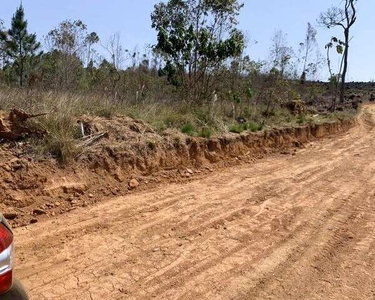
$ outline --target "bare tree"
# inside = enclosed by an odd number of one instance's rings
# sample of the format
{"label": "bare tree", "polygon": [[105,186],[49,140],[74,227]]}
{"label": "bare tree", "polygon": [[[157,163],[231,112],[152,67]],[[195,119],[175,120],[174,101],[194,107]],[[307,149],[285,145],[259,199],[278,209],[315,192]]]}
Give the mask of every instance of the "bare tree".
{"label": "bare tree", "polygon": [[282,78],[284,77],[287,68],[293,55],[294,55],[293,49],[287,45],[287,35],[280,30],[279,30],[274,33],[274,34],[272,38],[272,44],[270,50],[270,54],[272,63],[272,67],[278,69]]}
{"label": "bare tree", "polygon": [[126,59],[125,54],[129,51],[125,49],[124,49],[121,44],[121,37],[119,32],[117,32],[112,35],[109,38],[102,46],[109,54],[110,56],[110,60],[113,65],[113,67],[117,70],[121,69],[123,64]]}
{"label": "bare tree", "polygon": [[315,28],[310,24],[312,23],[308,23],[307,28],[307,30],[304,42],[303,41],[300,45],[300,52],[303,55],[301,59],[302,63],[301,83],[304,83],[306,80],[306,78],[309,73],[313,74],[315,69],[316,69],[315,62],[312,61],[311,57],[314,52],[317,48],[317,43],[316,38],[317,32]]}
{"label": "bare tree", "polygon": [[329,29],[333,27],[342,27],[344,32],[343,63],[342,74],[339,74],[341,78],[340,97],[340,102],[343,103],[344,102],[346,77],[348,66],[349,49],[350,37],[350,31],[351,27],[355,24],[357,17],[357,13],[356,8],[357,0],[343,0],[344,8],[334,6],[330,8],[325,12],[321,13],[318,20],[318,23],[328,28]]}

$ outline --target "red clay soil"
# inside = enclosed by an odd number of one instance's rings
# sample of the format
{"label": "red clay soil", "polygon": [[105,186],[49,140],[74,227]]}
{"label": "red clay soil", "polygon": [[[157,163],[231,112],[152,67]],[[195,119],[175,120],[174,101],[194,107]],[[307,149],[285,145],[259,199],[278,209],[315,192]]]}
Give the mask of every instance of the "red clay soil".
{"label": "red clay soil", "polygon": [[[59,300],[146,299],[229,299],[287,299],[291,300],[346,299],[357,300],[374,299],[375,265],[375,163],[373,157],[375,146],[375,107],[365,105],[361,111],[356,126],[347,123],[261,134],[214,141],[194,140],[183,148],[181,156],[174,159],[190,166],[205,165],[209,160],[205,152],[211,142],[216,146],[210,150],[220,157],[243,156],[245,160],[272,152],[286,153],[269,156],[252,164],[241,163],[228,168],[214,169],[212,173],[186,183],[162,184],[154,188],[132,194],[109,198],[87,208],[78,208],[70,213],[43,220],[36,224],[16,229],[16,274],[26,285],[32,300],[55,299]],[[85,193],[102,188],[100,177],[94,169],[94,180],[88,181],[88,172],[80,180],[89,188]],[[57,176],[49,172],[41,188],[51,187],[53,178],[57,189]],[[283,149],[297,142],[306,144],[293,155],[294,151]],[[306,141],[336,133],[334,136],[311,143]],[[66,182],[77,183],[80,175],[72,175]],[[116,163],[114,156],[108,155],[109,167]],[[168,157],[173,154],[155,154],[154,157]],[[195,177],[196,169],[191,167],[190,173]],[[174,146],[170,153],[179,153]],[[140,174],[134,163],[134,172]]]}
{"label": "red clay soil", "polygon": [[341,121],[317,125],[310,124],[294,128],[274,129],[258,133],[228,134],[214,139],[193,138],[174,133],[162,136],[156,133],[145,123],[125,117],[117,117],[111,120],[84,116],[80,121],[85,124],[85,129],[93,136],[104,133],[101,139],[96,140],[91,144],[77,157],[77,161],[66,167],[62,167],[53,159],[38,160],[25,151],[27,145],[16,142],[0,145],[0,209],[15,227],[38,222],[41,218],[51,217],[113,197],[132,193],[136,190],[145,190],[163,183],[187,181],[201,177],[219,168],[253,162],[258,159],[274,153],[281,153],[292,155],[310,141],[348,131],[355,122]]}

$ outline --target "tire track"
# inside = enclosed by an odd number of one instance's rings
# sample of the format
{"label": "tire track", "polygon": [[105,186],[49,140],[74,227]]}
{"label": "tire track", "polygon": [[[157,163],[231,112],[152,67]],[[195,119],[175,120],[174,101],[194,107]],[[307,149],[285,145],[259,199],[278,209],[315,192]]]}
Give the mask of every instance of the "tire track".
{"label": "tire track", "polygon": [[358,125],[345,135],[315,143],[295,156],[271,157],[252,165],[237,166],[187,184],[176,184],[111,200],[86,210],[80,209],[68,215],[16,230],[18,275],[29,289],[32,299],[241,299],[374,299],[375,268],[375,238],[372,233],[375,229],[375,164],[372,159],[375,145],[373,132],[375,107],[365,105],[358,119]]}

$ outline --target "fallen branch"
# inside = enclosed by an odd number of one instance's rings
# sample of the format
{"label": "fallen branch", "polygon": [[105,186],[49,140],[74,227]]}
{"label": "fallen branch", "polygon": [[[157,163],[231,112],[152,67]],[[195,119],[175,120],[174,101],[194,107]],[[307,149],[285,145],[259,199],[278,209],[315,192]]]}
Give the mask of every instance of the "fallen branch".
{"label": "fallen branch", "polygon": [[81,152],[76,155],[75,159],[77,159],[83,155],[85,152],[86,154],[88,150],[87,148],[97,141],[104,137],[108,135],[108,132],[102,132],[92,136],[87,136],[83,138],[82,137],[82,142],[79,144],[78,145],[82,150]]}
{"label": "fallen branch", "polygon": [[[47,115],[48,113],[30,114],[20,109],[15,108],[13,109],[12,109],[9,115],[9,120],[12,122],[18,121],[19,122],[24,122],[28,119]],[[17,117],[17,119],[14,118]]]}
{"label": "fallen branch", "polygon": [[109,134],[106,132],[102,132],[90,137],[90,138],[81,143],[79,146],[84,148],[89,146],[91,145],[105,136]]}

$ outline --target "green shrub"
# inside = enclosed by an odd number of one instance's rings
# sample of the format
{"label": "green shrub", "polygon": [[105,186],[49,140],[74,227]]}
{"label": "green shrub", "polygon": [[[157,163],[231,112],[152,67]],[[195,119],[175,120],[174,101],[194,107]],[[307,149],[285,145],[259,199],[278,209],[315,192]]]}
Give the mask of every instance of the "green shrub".
{"label": "green shrub", "polygon": [[259,126],[257,124],[250,122],[247,124],[247,130],[250,130],[252,132],[257,132],[259,130]]}
{"label": "green shrub", "polygon": [[181,128],[181,132],[188,135],[192,136],[194,133],[194,127],[193,125],[189,123],[190,124],[186,124]]}
{"label": "green shrub", "polygon": [[298,124],[304,124],[306,121],[306,116],[302,114],[298,116],[297,121]]}
{"label": "green shrub", "polygon": [[244,131],[249,130],[252,132],[255,132],[260,131],[263,129],[263,125],[259,125],[253,122],[248,122],[248,123],[232,125],[230,128],[230,132],[236,133],[240,133]]}
{"label": "green shrub", "polygon": [[200,137],[207,138],[205,139],[210,139],[212,135],[212,130],[211,130],[208,128],[202,128],[200,135]]}
{"label": "green shrub", "polygon": [[239,124],[237,125],[232,125],[229,130],[229,131],[233,133],[237,133],[239,134],[245,130],[243,124]]}

